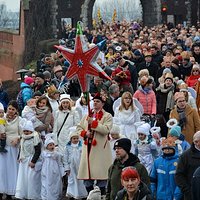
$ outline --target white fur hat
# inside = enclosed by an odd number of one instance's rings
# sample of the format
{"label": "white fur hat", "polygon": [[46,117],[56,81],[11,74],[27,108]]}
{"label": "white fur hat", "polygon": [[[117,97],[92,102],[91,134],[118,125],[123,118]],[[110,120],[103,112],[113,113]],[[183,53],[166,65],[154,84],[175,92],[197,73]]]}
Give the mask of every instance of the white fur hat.
{"label": "white fur hat", "polygon": [[50,137],[47,137],[45,140],[44,147],[47,148],[48,144],[52,143],[55,144],[54,140]]}
{"label": "white fur hat", "polygon": [[4,107],[2,103],[0,103],[0,110],[4,110]]}
{"label": "white fur hat", "polygon": [[70,101],[71,101],[70,95],[68,94],[61,94],[60,97],[60,103],[62,103],[62,102],[67,100]]}
{"label": "white fur hat", "polygon": [[95,185],[94,190],[90,191],[88,196],[87,199],[88,200],[101,200],[101,192],[98,186],[96,186]]}
{"label": "white fur hat", "polygon": [[167,124],[166,124],[168,128],[172,128],[174,126],[178,125],[178,121],[174,118],[173,118],[169,120],[168,120]]}
{"label": "white fur hat", "polygon": [[150,125],[147,123],[145,123],[143,124],[137,128],[137,133],[142,133],[146,135],[147,135],[151,134],[149,133],[150,129]]}
{"label": "white fur hat", "polygon": [[151,128],[150,131],[153,135],[154,134],[160,133],[161,129],[162,128],[158,127],[155,126]]}
{"label": "white fur hat", "polygon": [[76,126],[72,126],[74,127],[70,127],[69,130],[69,135],[70,139],[75,136],[79,136],[79,134],[77,130],[76,131]]}
{"label": "white fur hat", "polygon": [[24,130],[34,132],[34,127],[32,122],[30,121],[26,121],[23,126],[22,128],[23,132]]}
{"label": "white fur hat", "polygon": [[117,124],[113,124],[113,126],[111,130],[110,129],[110,134],[114,133],[115,134],[120,134],[120,128]]}

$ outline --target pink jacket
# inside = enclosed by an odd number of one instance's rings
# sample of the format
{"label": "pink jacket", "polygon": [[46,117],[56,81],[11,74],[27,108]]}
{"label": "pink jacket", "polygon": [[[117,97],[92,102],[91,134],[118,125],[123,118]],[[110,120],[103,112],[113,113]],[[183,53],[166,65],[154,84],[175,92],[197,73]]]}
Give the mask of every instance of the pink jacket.
{"label": "pink jacket", "polygon": [[142,105],[144,110],[144,114],[150,114],[148,115],[155,114],[156,114],[156,98],[155,94],[153,90],[150,90],[147,94],[146,92],[142,90],[143,89],[139,87],[139,89],[135,92],[133,96],[134,98],[138,99],[138,100]]}

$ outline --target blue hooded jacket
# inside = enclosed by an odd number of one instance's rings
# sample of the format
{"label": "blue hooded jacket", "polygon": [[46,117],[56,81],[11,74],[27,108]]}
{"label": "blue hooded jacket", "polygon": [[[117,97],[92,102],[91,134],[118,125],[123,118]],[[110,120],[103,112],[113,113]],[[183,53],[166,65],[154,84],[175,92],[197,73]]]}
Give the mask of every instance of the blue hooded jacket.
{"label": "blue hooded jacket", "polygon": [[178,155],[177,150],[175,154],[176,155],[171,156],[167,157],[169,156],[162,155],[154,161],[154,164],[151,173],[150,178],[151,182],[151,186],[152,194],[155,195],[156,193],[156,199],[159,200],[179,200],[182,198],[182,194],[179,187],[176,185],[174,176],[175,176],[176,167],[178,162]]}

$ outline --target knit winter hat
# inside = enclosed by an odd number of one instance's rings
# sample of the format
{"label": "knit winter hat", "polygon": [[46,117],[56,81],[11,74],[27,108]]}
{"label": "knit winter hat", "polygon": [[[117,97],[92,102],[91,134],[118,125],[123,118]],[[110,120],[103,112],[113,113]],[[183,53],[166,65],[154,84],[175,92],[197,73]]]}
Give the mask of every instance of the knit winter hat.
{"label": "knit winter hat", "polygon": [[48,144],[52,143],[55,144],[54,140],[50,137],[47,137],[45,140],[44,147],[47,148]]}
{"label": "knit winter hat", "polygon": [[110,134],[120,134],[120,127],[118,125],[114,124],[113,125],[113,126],[111,130],[110,129]]}
{"label": "knit winter hat", "polygon": [[173,136],[179,137],[181,134],[181,127],[176,125],[172,127],[169,132],[170,135]]}
{"label": "knit winter hat", "polygon": [[24,79],[24,83],[28,84],[29,85],[33,83],[34,83],[34,79],[31,77],[27,77]]}
{"label": "knit winter hat", "polygon": [[88,200],[101,200],[101,192],[98,186],[96,186],[95,185],[94,190],[90,191],[88,196],[87,199]]}
{"label": "knit winter hat", "polygon": [[44,71],[43,73],[45,78],[51,78],[51,73],[48,71]]}
{"label": "knit winter hat", "polygon": [[40,91],[36,91],[35,93],[34,91],[33,97],[40,96],[42,96],[42,93]]}
{"label": "knit winter hat", "polygon": [[118,140],[114,143],[114,148],[113,148],[115,151],[116,147],[120,147],[126,151],[128,153],[130,153],[131,147],[131,140],[127,138],[122,138]]}
{"label": "knit winter hat", "polygon": [[164,82],[165,81],[168,79],[170,79],[173,83],[173,74],[171,73],[167,73],[165,77],[165,78]]}
{"label": "knit winter hat", "polygon": [[175,103],[179,98],[185,98],[184,94],[182,93],[184,92],[176,92],[174,96]]}
{"label": "knit winter hat", "polygon": [[79,138],[79,133],[76,129],[76,126],[72,126],[74,127],[70,127],[69,130],[69,137],[70,139],[75,136],[78,136]]}
{"label": "knit winter hat", "polygon": [[23,131],[26,131],[24,130],[34,132],[34,130],[33,123],[30,121],[26,121],[22,128]]}
{"label": "knit winter hat", "polygon": [[184,83],[182,83],[179,87],[180,92],[188,92],[188,85]]}
{"label": "knit winter hat", "polygon": [[137,128],[137,133],[141,133],[148,136],[149,134],[150,128],[151,128],[149,124],[148,123],[144,123],[146,124],[143,124]]}
{"label": "knit winter hat", "polygon": [[61,94],[60,97],[60,103],[62,103],[64,101],[71,101],[70,95],[68,94]]}
{"label": "knit winter hat", "polygon": [[4,110],[4,107],[2,103],[0,103],[0,110]]}
{"label": "knit winter hat", "polygon": [[164,69],[162,74],[172,73],[170,72],[172,71],[168,68],[166,68]]}
{"label": "knit winter hat", "polygon": [[36,77],[38,77],[44,80],[44,74],[41,72],[40,72],[36,74]]}

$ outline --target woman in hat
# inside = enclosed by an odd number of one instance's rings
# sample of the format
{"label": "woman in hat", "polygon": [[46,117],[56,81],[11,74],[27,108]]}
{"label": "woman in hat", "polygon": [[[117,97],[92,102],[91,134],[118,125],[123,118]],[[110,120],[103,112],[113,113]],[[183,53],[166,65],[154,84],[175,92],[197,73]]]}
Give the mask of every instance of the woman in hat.
{"label": "woman in hat", "polygon": [[186,101],[188,104],[189,105],[193,108],[197,110],[197,107],[195,99],[188,90],[188,85],[184,83],[182,83],[179,87],[179,91],[184,93]]}
{"label": "woman in hat", "polygon": [[116,197],[115,200],[133,200],[135,199],[140,200],[144,199],[149,200],[153,199],[151,197],[151,193],[146,184],[142,182],[141,181],[140,176],[137,171],[134,167],[127,167],[123,169],[121,175],[121,182],[124,188],[118,192]]}
{"label": "woman in hat", "polygon": [[69,134],[70,141],[67,143],[64,155],[64,165],[66,173],[68,177],[68,183],[66,196],[71,197],[75,198],[73,199],[77,199],[86,198],[87,196],[87,192],[83,182],[83,180],[79,180],[77,179],[78,171],[80,163],[81,154],[82,150],[82,143],[80,139],[79,140],[79,135],[77,131],[76,132],[76,127],[71,127],[70,130],[70,136]]}
{"label": "woman in hat", "polygon": [[176,92],[174,96],[174,100],[176,105],[174,109],[170,112],[170,117],[168,118],[175,118],[178,122],[178,124],[181,128],[181,130],[187,142],[192,143],[193,134],[199,130],[200,130],[200,121],[199,116],[196,110],[187,104],[186,101],[184,94],[181,92]]}
{"label": "woman in hat", "polygon": [[23,127],[22,126],[23,131],[22,138],[20,144],[19,165],[19,169],[18,173],[16,190],[15,197],[21,199],[40,199],[41,179],[41,172],[40,174],[41,166],[41,162],[39,162],[39,159],[41,151],[41,140],[38,133],[35,131],[33,125],[31,121],[26,121]]}
{"label": "woman in hat", "polygon": [[54,122],[53,131],[55,138],[55,140],[57,144],[60,151],[60,152],[64,153],[64,150],[67,143],[70,139],[69,134],[69,128],[73,126],[76,126],[80,121],[79,115],[78,113],[72,105],[72,101],[69,94],[61,94],[60,97],[60,104],[58,110],[55,115]]}
{"label": "woman in hat", "polygon": [[[0,135],[0,139],[6,139],[6,144],[5,148],[8,152],[3,154],[0,153],[0,175],[1,179],[0,184],[0,200],[3,196],[3,192],[7,195],[7,199],[10,200],[13,198],[11,196],[15,195],[16,186],[18,169],[18,165],[17,160],[19,149],[19,145],[20,137],[22,133],[22,130],[20,126],[21,122],[20,118],[18,114],[18,106],[16,101],[10,101],[7,108],[6,117],[5,133],[1,133]],[[12,170],[10,170],[12,165]]]}

